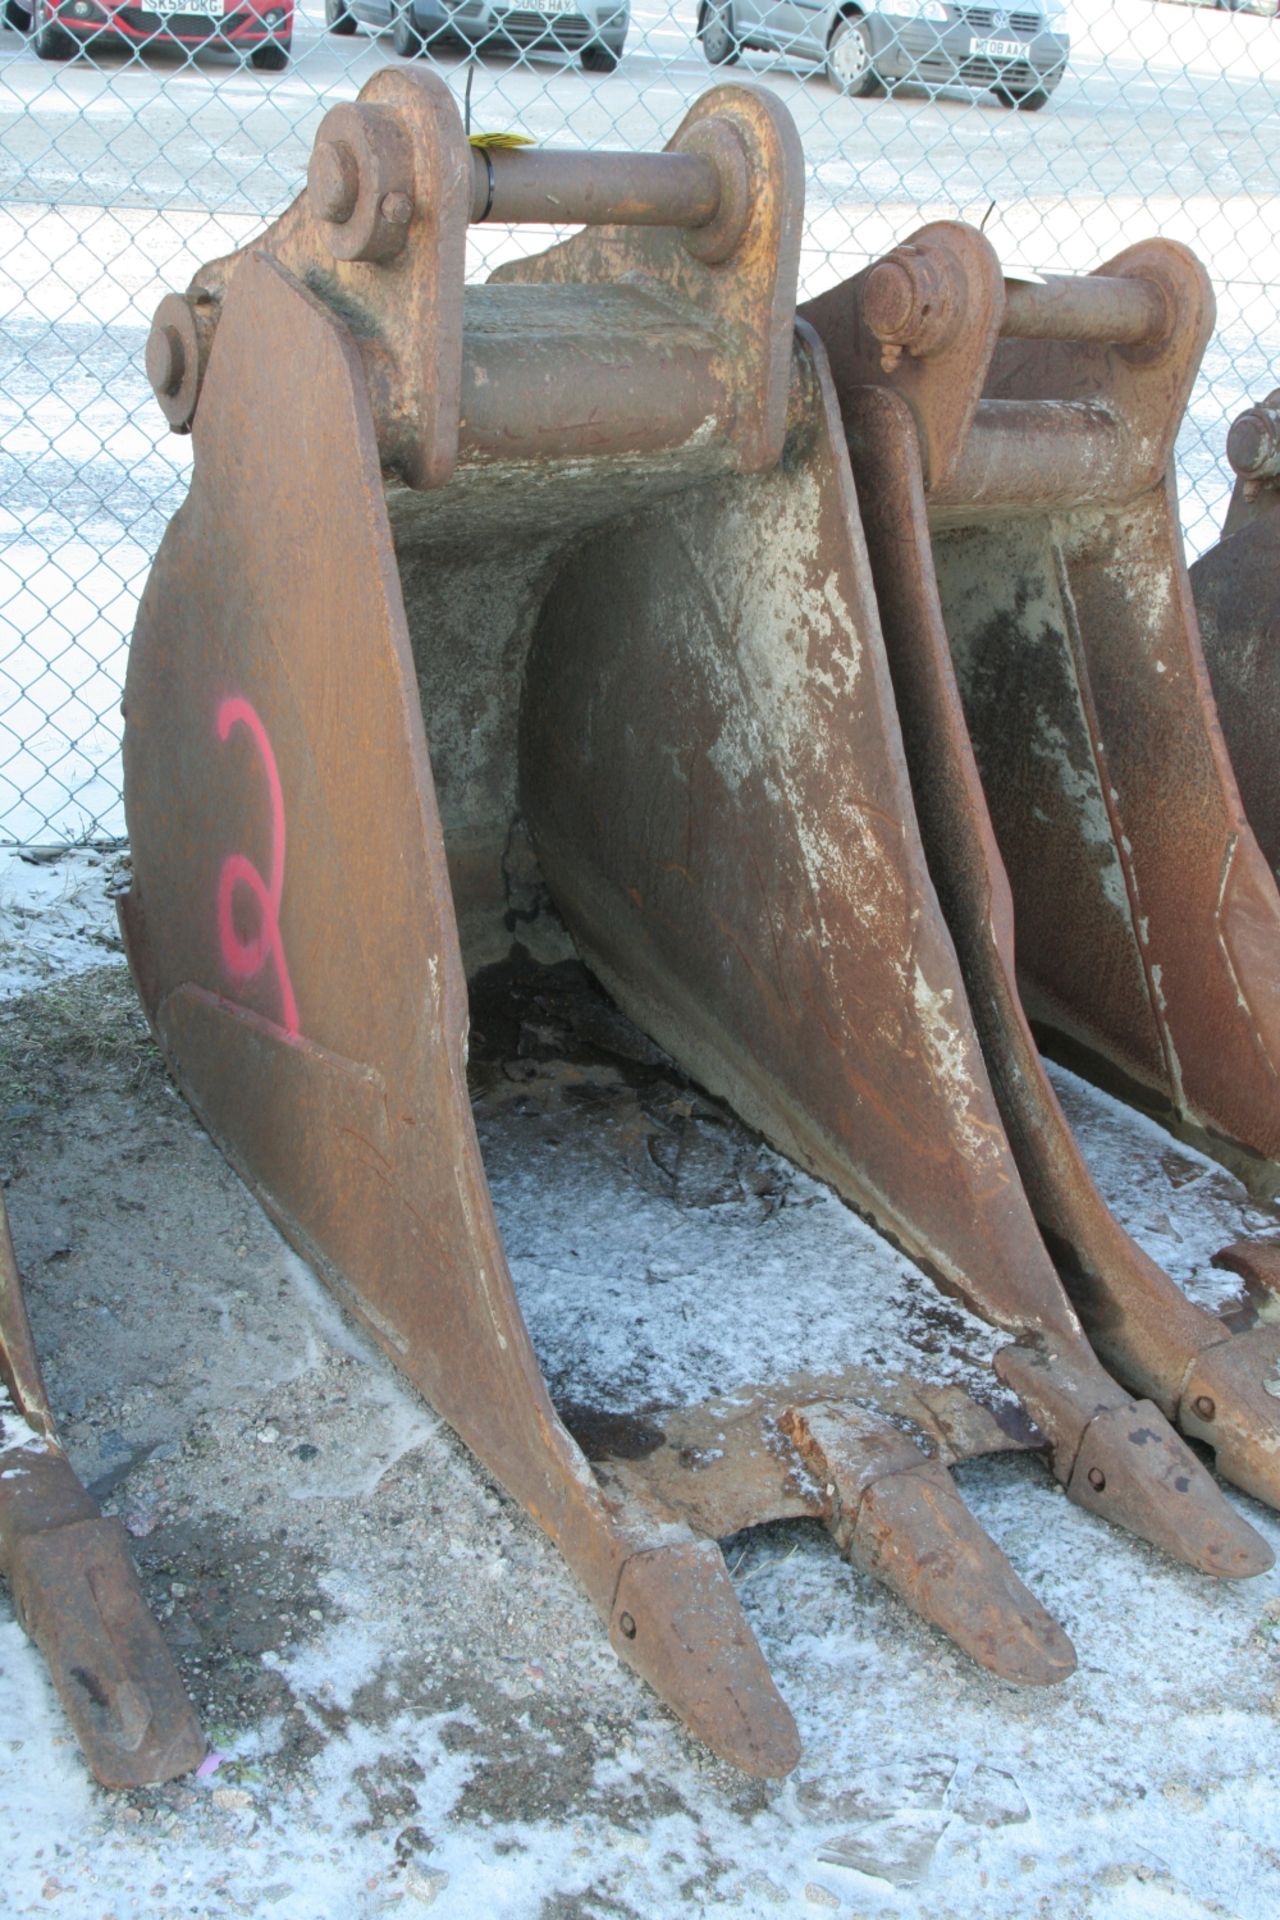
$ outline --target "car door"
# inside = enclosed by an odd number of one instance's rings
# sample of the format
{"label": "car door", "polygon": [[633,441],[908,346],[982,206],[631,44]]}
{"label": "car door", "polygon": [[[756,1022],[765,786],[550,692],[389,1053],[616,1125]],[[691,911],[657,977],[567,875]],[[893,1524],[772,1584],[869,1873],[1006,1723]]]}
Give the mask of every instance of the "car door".
{"label": "car door", "polygon": [[[794,56],[808,45],[805,29],[811,9],[800,6],[800,0],[706,0],[707,11],[721,6],[731,14],[734,31],[739,40],[751,45],[774,48]],[[829,0],[816,0],[813,12],[820,13],[829,4]]]}
{"label": "car door", "polygon": [[825,55],[831,9],[830,0],[764,0],[774,15],[778,36],[778,44],[794,57],[822,59]]}

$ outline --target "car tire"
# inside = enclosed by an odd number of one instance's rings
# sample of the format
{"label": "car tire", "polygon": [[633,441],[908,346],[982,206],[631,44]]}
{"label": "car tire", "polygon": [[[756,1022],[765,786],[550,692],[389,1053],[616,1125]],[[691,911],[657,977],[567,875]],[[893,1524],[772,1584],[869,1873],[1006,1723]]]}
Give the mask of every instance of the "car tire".
{"label": "car tire", "polygon": [[77,40],[54,20],[47,20],[43,0],[35,0],[31,15],[34,50],[40,59],[53,62],[65,62],[74,57],[78,50]]}
{"label": "car tire", "polygon": [[698,35],[708,62],[713,65],[732,65],[740,59],[742,47],[734,29],[731,5],[725,0],[706,0],[699,22]]}
{"label": "car tire", "polygon": [[583,47],[580,53],[580,64],[585,71],[596,73],[611,73],[617,69],[621,56],[621,50],[609,46],[603,43],[597,42]]}
{"label": "car tire", "polygon": [[392,26],[391,37],[393,50],[402,58],[411,59],[419,57],[424,52],[424,42],[413,20],[411,4],[406,3],[398,9]]}
{"label": "car tire", "polygon": [[286,42],[270,42],[253,49],[248,58],[248,64],[257,71],[283,71],[288,67],[290,56],[290,44]]}
{"label": "car tire", "polygon": [[339,35],[353,35],[357,29],[357,21],[347,10],[342,0],[325,0],[324,9],[325,28],[330,32]]}
{"label": "car tire", "polygon": [[994,91],[998,99],[1009,108],[1027,112],[1038,112],[1047,105],[1051,96],[1050,90],[1043,88],[1034,88],[1021,93],[998,86]]}
{"label": "car tire", "polygon": [[857,16],[843,16],[834,26],[828,45],[826,68],[829,79],[836,91],[850,98],[865,98],[883,92],[883,84],[875,70],[868,28],[865,20]]}
{"label": "car tire", "polygon": [[26,8],[18,4],[18,0],[5,0],[3,15],[5,24],[19,33],[29,33],[32,24],[31,15]]}

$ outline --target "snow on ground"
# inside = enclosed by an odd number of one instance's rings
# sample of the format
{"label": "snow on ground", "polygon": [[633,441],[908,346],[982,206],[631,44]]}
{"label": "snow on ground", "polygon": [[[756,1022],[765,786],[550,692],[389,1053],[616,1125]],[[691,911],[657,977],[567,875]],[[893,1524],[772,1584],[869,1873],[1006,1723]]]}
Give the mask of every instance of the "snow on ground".
{"label": "snow on ground", "polygon": [[0,1004],[47,981],[97,966],[122,951],[112,894],[122,872],[119,856],[96,848],[29,850],[0,846]]}
{"label": "snow on ground", "polygon": [[[81,854],[6,877],[0,1016],[0,1168],[52,1401],[76,1468],[128,1531],[145,1586],[194,1695],[213,1749],[199,1776],[160,1789],[109,1796],[90,1783],[37,1658],[0,1599],[0,1871],[5,1914],[129,1920],[278,1916],[282,1919],[594,1920],[843,1914],[890,1920],[1272,1920],[1280,1905],[1280,1789],[1274,1760],[1280,1692],[1280,1575],[1233,1586],[1203,1580],[1073,1507],[1030,1457],[970,1463],[956,1475],[968,1502],[1076,1643],[1079,1671],[1062,1687],[1022,1693],[983,1674],[839,1556],[814,1524],[772,1525],[728,1543],[741,1600],[801,1731],[805,1757],[789,1782],[761,1786],[714,1762],[620,1664],[564,1562],[289,1253],[151,1061],[118,960],[84,972],[110,938],[112,863]],[[665,1198],[652,1152],[643,1179],[619,1169],[608,1127],[525,1127],[519,1100],[481,1111],[499,1213],[543,1361],[610,1405],[757,1364],[772,1339],[774,1363],[886,1350],[909,1333],[930,1285],[813,1182],[715,1118],[703,1120]],[[1128,1227],[1202,1297],[1222,1304],[1225,1281],[1206,1264],[1221,1241],[1277,1223],[1223,1171],[1072,1076],[1054,1073],[1096,1171]],[[851,1316],[835,1283],[841,1267],[875,1308]],[[1277,1549],[1280,1522],[1236,1496]],[[645,1328],[626,1303],[647,1296],[662,1306]]]}

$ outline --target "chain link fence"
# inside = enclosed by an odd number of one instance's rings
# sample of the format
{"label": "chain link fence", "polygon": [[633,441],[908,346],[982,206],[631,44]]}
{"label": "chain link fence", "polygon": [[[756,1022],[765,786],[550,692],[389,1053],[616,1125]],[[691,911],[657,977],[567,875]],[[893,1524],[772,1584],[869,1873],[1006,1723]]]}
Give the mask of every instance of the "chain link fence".
{"label": "chain link fence", "polygon": [[[1280,381],[1280,139],[1280,19],[1151,0],[821,0],[634,0],[538,0],[224,0],[152,0],[148,10],[110,0],[1,0],[0,348],[4,434],[0,465],[0,842],[31,846],[121,837],[119,701],[133,610],[164,526],[185,491],[191,443],[168,434],[142,373],[150,313],[205,260],[243,243],[298,192],[319,118],[389,59],[430,59],[480,132],[511,131],[573,148],[659,147],[703,88],[731,75],[774,89],[795,116],[809,163],[802,290],[819,292],[934,217],[981,222],[1007,266],[1083,272],[1152,232],[1184,240],[1206,260],[1218,294],[1218,329],[1178,446],[1184,526],[1193,553],[1213,540],[1230,489],[1223,442],[1235,411]],[[473,276],[530,238],[473,229]]]}

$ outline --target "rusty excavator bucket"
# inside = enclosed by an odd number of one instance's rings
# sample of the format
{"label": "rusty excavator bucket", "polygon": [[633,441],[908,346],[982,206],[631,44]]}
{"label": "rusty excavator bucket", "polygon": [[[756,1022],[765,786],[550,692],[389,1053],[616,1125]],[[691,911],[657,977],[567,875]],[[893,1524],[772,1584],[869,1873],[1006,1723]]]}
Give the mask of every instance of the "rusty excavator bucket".
{"label": "rusty excavator bucket", "polygon": [[1280,778],[1277,773],[1277,739],[1280,735],[1280,392],[1278,388],[1232,423],[1225,450],[1237,480],[1219,542],[1190,567],[1190,577],[1206,660],[1222,726],[1249,823],[1274,874],[1280,875]]}
{"label": "rusty excavator bucket", "polygon": [[41,1651],[91,1770],[103,1786],[121,1788],[161,1782],[194,1769],[206,1752],[198,1723],[154,1618],[141,1592],[121,1523],[104,1517],[73,1471],[57,1439],[28,1320],[6,1212],[0,1200],[0,1570],[6,1578],[19,1622]]}
{"label": "rusty excavator bucket", "polygon": [[1203,1129],[1270,1159],[1280,1143],[1280,898],[1245,822],[1207,687],[1182,560],[1170,466],[1173,441],[1213,316],[1204,272],[1183,247],[1155,240],[1135,247],[1091,276],[1005,282],[991,244],[961,223],[936,223],[803,311],[826,344],[846,428],[921,830],[1021,1177],[1097,1352],[1115,1374],[1215,1452],[1222,1473],[1259,1498],[1280,1507],[1280,1410],[1269,1388],[1280,1358],[1280,1328],[1259,1323],[1233,1336],[1219,1317],[1193,1304],[1120,1228],[1096,1189],[1043,1068],[1027,1015],[1082,1046]]}
{"label": "rusty excavator bucket", "polygon": [[[757,1521],[806,1514],[987,1668],[1027,1684],[1064,1677],[1072,1648],[962,1504],[947,1467],[976,1453],[1041,1445],[1070,1497],[1213,1575],[1259,1572],[1271,1556],[1149,1399],[1135,1402],[1099,1366],[1049,1257],[1021,1185],[921,844],[836,397],[821,343],[793,321],[804,171],[792,124],[771,94],[720,86],[697,103],[661,155],[474,151],[438,78],[393,68],[321,123],[303,196],[258,240],[161,304],[147,366],[170,423],[195,434],[192,490],[168,530],[140,606],[126,688],[125,777],[134,877],[121,917],[138,985],[175,1076],[210,1131],[297,1247],[568,1558],[625,1659],[718,1754],[755,1774],[782,1775],[798,1758],[797,1734],[739,1603],[717,1541]],[[837,1362],[862,1311],[858,1267],[842,1273],[819,1367],[727,1382],[717,1399],[594,1410],[643,1417],[644,1445],[600,1417],[589,1460],[547,1387],[504,1252],[467,1086],[469,1002],[516,944],[541,957],[580,956],[630,1020],[754,1129],[857,1206],[992,1329],[978,1391],[916,1366]],[[467,222],[548,219],[584,230],[463,292]],[[678,1320],[692,1338],[719,1305],[693,1275]]]}
{"label": "rusty excavator bucket", "polygon": [[[1276,741],[1280,726],[1280,392],[1279,388],[1235,419],[1227,437],[1226,454],[1237,479],[1219,541],[1190,567],[1190,580],[1205,658],[1222,729],[1249,824],[1274,875],[1280,880],[1280,783],[1276,769]],[[1239,1271],[1257,1295],[1280,1294],[1280,1240],[1240,1242],[1220,1252],[1215,1263]]]}

